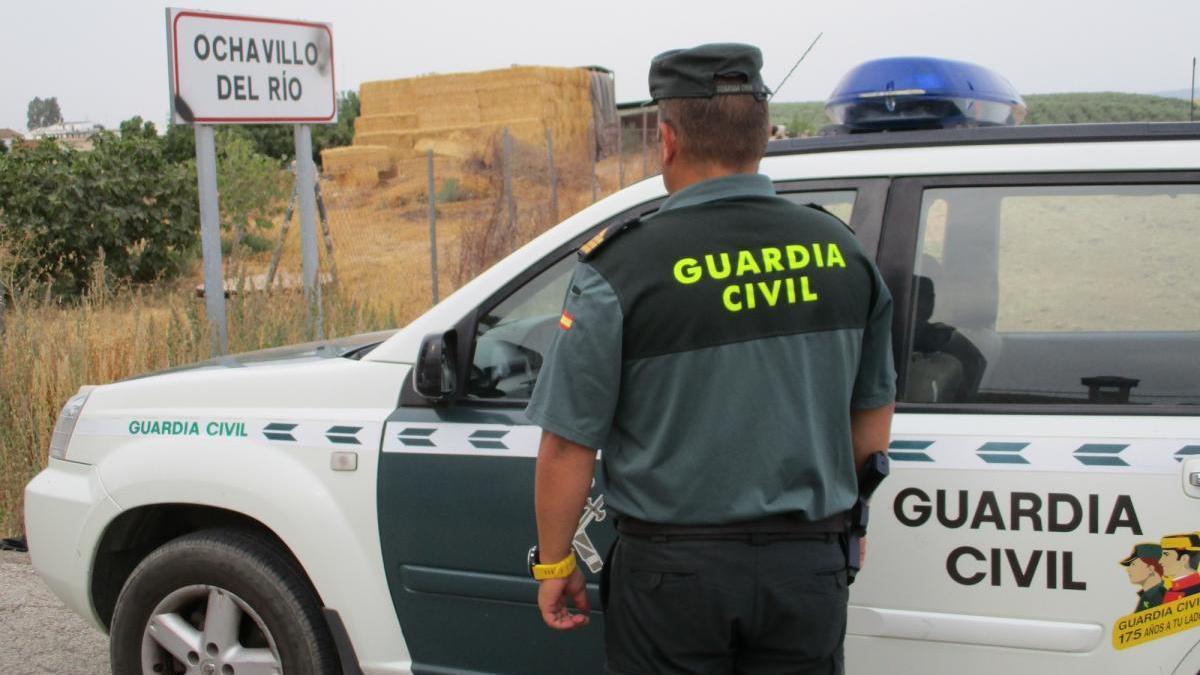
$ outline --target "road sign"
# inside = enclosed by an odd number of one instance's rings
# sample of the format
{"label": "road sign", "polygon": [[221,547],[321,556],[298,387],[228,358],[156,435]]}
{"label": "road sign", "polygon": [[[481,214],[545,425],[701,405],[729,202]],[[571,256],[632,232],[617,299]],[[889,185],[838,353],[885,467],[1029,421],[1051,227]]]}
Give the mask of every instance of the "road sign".
{"label": "road sign", "polygon": [[175,123],[201,124],[246,123],[331,123],[336,121],[337,107],[331,26],[325,23],[242,16],[167,8],[168,52],[172,118]]}

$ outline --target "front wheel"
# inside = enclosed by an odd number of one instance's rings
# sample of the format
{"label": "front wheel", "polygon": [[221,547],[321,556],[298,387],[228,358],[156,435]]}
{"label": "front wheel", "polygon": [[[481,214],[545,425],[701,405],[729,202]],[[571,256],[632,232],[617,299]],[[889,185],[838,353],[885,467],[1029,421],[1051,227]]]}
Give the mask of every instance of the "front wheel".
{"label": "front wheel", "polygon": [[335,647],[310,586],[293,561],[272,546],[247,533],[231,530],[208,530],[183,536],[156,549],[135,568],[119,595],[111,628],[110,648],[114,675],[283,675],[333,675],[340,671]]}

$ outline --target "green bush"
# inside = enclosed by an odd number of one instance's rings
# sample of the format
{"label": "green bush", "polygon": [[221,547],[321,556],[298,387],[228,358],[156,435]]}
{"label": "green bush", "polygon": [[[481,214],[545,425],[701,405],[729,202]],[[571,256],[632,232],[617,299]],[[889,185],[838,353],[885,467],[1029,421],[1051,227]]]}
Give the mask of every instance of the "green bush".
{"label": "green bush", "polygon": [[121,137],[105,131],[93,137],[94,149],[82,152],[46,140],[34,146],[21,146],[0,157],[0,241],[13,255],[12,271],[19,283],[47,286],[56,296],[78,295],[89,287],[91,268],[102,261],[113,278],[138,282],[149,282],[178,275],[193,254],[198,237],[196,179],[193,165],[172,163],[165,158],[162,141],[151,134],[133,133]]}
{"label": "green bush", "polygon": [[[345,91],[338,96],[338,120],[336,124],[314,124],[311,128],[314,161],[320,166],[321,160],[320,152],[324,149],[349,145],[353,142],[354,120],[359,116],[360,104],[357,92]],[[237,133],[252,142],[255,152],[277,160],[281,164],[289,162],[294,158],[294,126],[289,124],[275,125],[228,125],[222,129],[237,129]],[[195,158],[194,130],[192,126],[171,124],[168,128],[165,138],[167,156],[173,161],[180,162]]]}
{"label": "green bush", "polygon": [[281,212],[291,188],[292,174],[281,168],[277,161],[256,152],[253,142],[240,127],[226,127],[218,130],[216,140],[221,227],[229,231],[245,245],[245,234],[274,227],[270,220]]}
{"label": "green bush", "polygon": [[461,186],[460,181],[456,178],[452,177],[444,180],[436,195],[436,203],[445,203],[456,202],[468,198],[468,194]]}

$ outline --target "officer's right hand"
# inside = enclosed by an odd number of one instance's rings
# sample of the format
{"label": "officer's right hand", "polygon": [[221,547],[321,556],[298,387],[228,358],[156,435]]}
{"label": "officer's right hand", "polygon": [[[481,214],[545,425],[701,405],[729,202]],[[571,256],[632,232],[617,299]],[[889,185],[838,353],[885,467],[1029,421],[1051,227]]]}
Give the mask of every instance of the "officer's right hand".
{"label": "officer's right hand", "polygon": [[[587,596],[586,581],[582,571],[576,568],[568,578],[541,580],[538,595],[538,605],[546,625],[555,630],[571,630],[588,624],[589,620],[588,612],[590,608]],[[570,612],[567,607],[568,597],[576,609],[576,613]]]}

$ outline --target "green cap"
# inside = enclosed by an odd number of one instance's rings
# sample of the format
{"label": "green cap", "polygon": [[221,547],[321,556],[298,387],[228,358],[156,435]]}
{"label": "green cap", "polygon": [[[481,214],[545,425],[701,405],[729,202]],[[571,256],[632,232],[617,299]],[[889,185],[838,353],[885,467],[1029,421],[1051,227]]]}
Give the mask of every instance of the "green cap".
{"label": "green cap", "polygon": [[1160,545],[1153,543],[1139,543],[1134,546],[1129,556],[1121,560],[1119,564],[1126,566],[1130,566],[1135,559],[1147,558],[1156,560],[1160,558],[1162,550]]}
{"label": "green cap", "polygon": [[[770,93],[761,78],[762,52],[752,45],[732,43],[713,43],[686,49],[679,49],[663,52],[652,60],[649,73],[649,88],[652,99],[677,98],[710,98],[715,95],[739,94],[752,95],[759,100],[765,100]],[[742,83],[716,83],[716,78],[740,78]]]}

